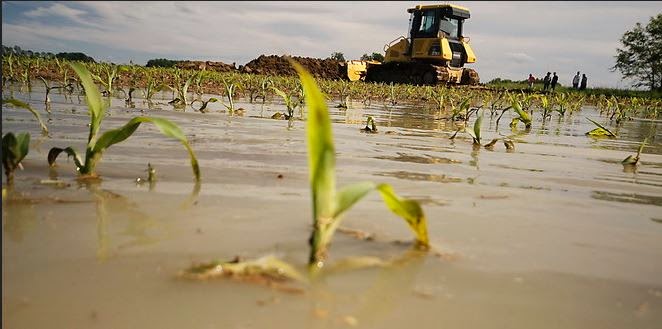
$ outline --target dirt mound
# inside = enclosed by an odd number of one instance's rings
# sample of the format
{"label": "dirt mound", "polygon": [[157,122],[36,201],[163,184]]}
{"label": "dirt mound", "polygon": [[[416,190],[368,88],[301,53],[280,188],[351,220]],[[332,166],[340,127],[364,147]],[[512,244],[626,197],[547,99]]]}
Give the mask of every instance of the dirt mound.
{"label": "dirt mound", "polygon": [[229,72],[237,70],[235,63],[231,65],[222,62],[202,61],[182,61],[178,63],[175,66],[181,69],[198,70],[203,70],[221,72]]}
{"label": "dirt mound", "polygon": [[[271,55],[269,56],[262,55],[239,68],[242,73],[249,73],[269,75],[296,76],[296,72],[284,56]],[[341,61],[330,59],[320,59],[304,57],[291,57],[303,66],[314,76],[318,78],[331,79],[341,79],[345,76],[345,72],[341,66]]]}

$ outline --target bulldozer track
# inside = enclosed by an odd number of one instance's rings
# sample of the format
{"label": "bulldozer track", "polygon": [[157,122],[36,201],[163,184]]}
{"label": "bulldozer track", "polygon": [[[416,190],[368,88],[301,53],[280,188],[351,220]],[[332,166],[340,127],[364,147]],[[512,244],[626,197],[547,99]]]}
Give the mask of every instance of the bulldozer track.
{"label": "bulldozer track", "polygon": [[[366,81],[391,84],[389,83],[413,84],[418,85],[437,85],[456,84],[450,81],[451,76],[449,70],[446,66],[426,63],[406,62],[392,62],[376,66],[370,67],[366,76]],[[479,81],[478,73],[474,70],[465,68],[460,83],[462,85],[477,85]]]}

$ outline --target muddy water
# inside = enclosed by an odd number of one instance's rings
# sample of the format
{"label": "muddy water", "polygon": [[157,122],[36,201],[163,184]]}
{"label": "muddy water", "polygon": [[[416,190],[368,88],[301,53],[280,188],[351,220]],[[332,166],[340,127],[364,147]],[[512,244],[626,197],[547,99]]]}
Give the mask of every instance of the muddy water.
{"label": "muddy water", "polygon": [[[498,126],[487,116],[484,121],[483,139],[509,137],[515,141],[515,151],[508,152],[500,141],[492,151],[472,148],[470,136],[461,133],[453,142],[449,138],[457,127],[436,118],[437,113],[423,108],[352,104],[348,110],[331,107],[336,148],[338,186],[362,180],[390,183],[398,194],[421,201],[427,216],[431,240],[438,253],[413,254],[407,243],[413,238],[405,224],[386,209],[377,195],[369,195],[347,213],[343,226],[375,234],[374,241],[364,241],[338,232],[330,249],[330,264],[350,256],[372,256],[400,261],[393,267],[327,272],[318,281],[289,292],[232,280],[197,282],[177,280],[176,273],[197,262],[275,255],[305,270],[311,219],[304,123],[296,119],[291,130],[286,121],[268,119],[283,105],[238,103],[246,112],[229,117],[220,104],[210,104],[211,113],[172,110],[164,93],[150,108],[137,99],[136,108],[126,108],[122,99],[115,99],[101,130],[118,127],[135,115],[163,116],[179,124],[190,140],[202,166],[202,182],[197,193],[185,149],[175,140],[162,138],[153,126],[141,126],[132,138],[107,150],[97,170],[104,177],[100,185],[77,184],[73,163],[61,156],[55,169],[48,169],[45,156],[51,147],[73,146],[83,151],[87,135],[87,113],[76,97],[69,100],[54,94],[50,115],[44,111],[44,93],[37,89],[29,94],[15,92],[14,96],[29,101],[47,119],[51,137],[40,136],[38,126],[27,111],[3,107],[2,131],[31,132],[31,150],[16,178],[14,200],[3,203],[3,328],[401,328],[415,326],[430,328],[662,328],[662,128],[660,123],[633,119],[616,128],[619,139],[592,139],[583,134],[593,128],[587,117],[603,122],[592,107],[560,120],[555,116],[543,126],[537,116],[531,131],[509,129],[507,113]],[[625,170],[619,161],[634,153],[645,136],[650,140],[637,170]],[[146,178],[148,162],[157,169],[157,183],[135,184],[136,177]],[[360,133],[368,114],[375,117],[379,134]]]}

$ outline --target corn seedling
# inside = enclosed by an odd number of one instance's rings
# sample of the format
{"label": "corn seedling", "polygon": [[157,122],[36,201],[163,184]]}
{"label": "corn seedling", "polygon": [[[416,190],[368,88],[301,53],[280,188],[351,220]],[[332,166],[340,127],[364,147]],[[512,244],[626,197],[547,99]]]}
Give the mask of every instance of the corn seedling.
{"label": "corn seedling", "polygon": [[81,178],[96,177],[96,166],[104,151],[111,146],[127,139],[137,130],[141,123],[152,123],[165,135],[179,140],[187,150],[191,160],[191,164],[196,181],[200,180],[200,173],[197,160],[193,151],[188,143],[187,139],[178,126],[166,119],[145,117],[135,117],[120,128],[110,130],[98,136],[105,111],[105,103],[101,100],[101,95],[93,81],[90,73],[83,65],[71,62],[71,66],[80,78],[85,90],[86,100],[91,121],[84,162],[72,147],[62,148],[53,147],[48,154],[48,163],[52,166],[60,153],[64,152],[73,159]]}
{"label": "corn seedling", "polygon": [[551,118],[551,114],[553,105],[550,102],[549,98],[545,95],[544,95],[540,97],[540,101],[541,103],[540,105],[543,111],[542,117],[543,123],[547,118]]}
{"label": "corn seedling", "polygon": [[180,85],[180,78],[179,71],[175,71],[175,86],[167,86],[178,96],[168,103],[172,105],[176,108],[185,108],[188,103],[187,97],[189,88],[192,82],[196,75],[195,74],[189,77],[183,85]]}
{"label": "corn seedling", "polygon": [[474,123],[473,130],[468,130],[465,128],[464,130],[472,137],[474,146],[480,146],[481,144],[481,127],[484,113],[479,114],[481,115],[477,115],[477,119]]}
{"label": "corn seedling", "polygon": [[525,129],[530,129],[532,124],[531,115],[530,117],[529,113],[522,109],[522,106],[519,100],[513,100],[512,105],[513,110],[515,111],[518,116],[518,117],[512,119],[510,125],[512,128],[516,128],[518,122],[520,121],[525,124]]}
{"label": "corn seedling", "polygon": [[161,91],[163,87],[163,84],[157,84],[156,80],[150,75],[147,76],[146,86],[144,90],[142,91],[144,96],[145,100],[150,101],[153,97],[155,93]]}
{"label": "corn seedling", "polygon": [[125,69],[113,64],[105,65],[100,68],[103,74],[103,77],[97,75],[91,74],[92,77],[103,85],[105,89],[104,94],[105,96],[110,97],[113,91],[113,85],[114,81],[118,78],[119,72],[120,70],[124,71]]}
{"label": "corn seedling", "polygon": [[373,117],[372,116],[368,116],[366,124],[366,126],[360,130],[363,132],[370,133],[377,133],[377,128]]}
{"label": "corn seedling", "polygon": [[329,244],[341,221],[343,213],[371,191],[375,190],[379,191],[387,207],[406,221],[417,237],[417,245],[427,249],[429,245],[425,215],[418,202],[399,198],[393,191],[392,186],[385,184],[376,184],[372,182],[362,182],[351,185],[337,192],[335,182],[335,153],[330,118],[324,97],[312,76],[298,63],[291,61],[301,80],[302,85],[305,91],[306,103],[309,110],[309,116],[306,124],[309,171],[312,196],[313,222],[313,230],[310,240],[311,249],[309,263],[312,269],[318,269],[322,267],[326,258]]}
{"label": "corn seedling", "polygon": [[555,95],[555,105],[556,103],[555,111],[559,113],[561,115],[559,116],[564,116],[568,108],[569,102],[569,100],[566,93],[561,92]]}
{"label": "corn seedling", "polygon": [[295,108],[300,104],[294,97],[289,95],[283,91],[277,88],[272,86],[271,89],[277,94],[282,97],[285,104],[287,110],[287,114],[283,115],[286,117],[284,118],[288,120],[288,127],[292,128],[291,127]]}
{"label": "corn seedling", "polygon": [[130,107],[134,108],[135,107],[135,103],[133,101],[132,94],[135,90],[135,88],[131,87],[127,95],[128,96],[125,100],[125,103],[126,107]]}
{"label": "corn seedling", "polygon": [[235,110],[234,101],[234,97],[236,85],[233,83],[227,83],[224,79],[223,82],[225,89],[226,96],[228,100],[228,104],[222,103],[227,109],[230,115],[233,115]]}
{"label": "corn seedling", "polygon": [[602,125],[588,118],[585,118],[597,126],[598,127],[586,133],[586,135],[590,136],[594,136],[598,137],[601,136],[616,137],[616,135],[608,129]]}
{"label": "corn seedling", "polygon": [[42,134],[47,135],[49,133],[48,129],[42,120],[41,117],[37,111],[33,109],[30,105],[24,102],[11,98],[13,99],[10,99],[2,100],[2,104],[9,104],[19,108],[22,108],[27,110],[33,114],[37,120],[41,128],[42,132]]}
{"label": "corn seedling", "polygon": [[[206,109],[209,103],[212,103],[220,101],[216,98],[210,98],[206,101],[205,101],[197,99],[193,101],[192,100],[191,106],[192,106],[194,110],[199,111],[202,113],[206,113],[207,112]],[[199,102],[202,103],[201,107],[197,109],[194,108],[193,105],[195,102]]]}
{"label": "corn seedling", "polygon": [[640,155],[647,141],[647,139],[645,139],[641,144],[638,149],[636,156],[630,155],[620,162],[625,166],[635,166],[639,163]]}
{"label": "corn seedling", "polygon": [[29,151],[29,147],[30,137],[29,133],[21,133],[15,136],[13,133],[9,132],[2,137],[2,161],[8,186],[13,184],[14,172],[16,168],[22,168],[21,161],[25,158]]}

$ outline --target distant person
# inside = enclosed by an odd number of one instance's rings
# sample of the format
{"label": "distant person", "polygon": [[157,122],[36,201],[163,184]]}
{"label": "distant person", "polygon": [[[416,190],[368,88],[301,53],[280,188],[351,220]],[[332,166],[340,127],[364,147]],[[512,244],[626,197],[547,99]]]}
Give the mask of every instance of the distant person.
{"label": "distant person", "polygon": [[580,72],[578,71],[576,75],[574,77],[572,81],[573,90],[574,89],[578,89],[578,88],[580,81]]}
{"label": "distant person", "polygon": [[554,91],[555,91],[555,88],[558,82],[558,77],[555,71],[553,74],[553,76],[551,82],[551,90]]}
{"label": "distant person", "polygon": [[533,74],[529,74],[528,81],[528,88],[531,89],[533,88],[533,85],[535,81],[535,78],[531,75]]}
{"label": "distant person", "polygon": [[585,74],[582,75],[581,83],[579,89],[580,90],[585,90],[587,85],[587,78]]}
{"label": "distant person", "polygon": [[548,91],[550,85],[551,79],[551,72],[547,72],[547,73],[543,80],[544,85],[543,87],[543,91]]}

